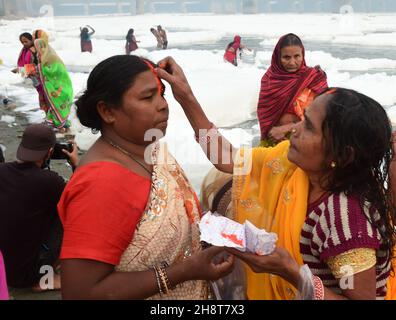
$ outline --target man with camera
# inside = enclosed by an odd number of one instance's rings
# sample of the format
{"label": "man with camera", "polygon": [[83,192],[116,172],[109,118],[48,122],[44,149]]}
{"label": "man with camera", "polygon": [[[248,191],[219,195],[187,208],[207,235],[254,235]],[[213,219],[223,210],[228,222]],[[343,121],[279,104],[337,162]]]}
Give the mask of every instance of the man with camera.
{"label": "man with camera", "polygon": [[[40,280],[43,275],[43,267],[56,268],[56,263],[58,259],[63,235],[63,229],[58,216],[56,207],[65,186],[65,180],[55,172],[50,171],[49,162],[57,145],[54,131],[45,124],[34,124],[27,127],[23,134],[22,140],[17,151],[17,161],[0,164],[0,250],[3,254],[5,263],[8,285],[18,288],[34,287],[38,292]],[[71,143],[71,149],[62,151],[74,170],[77,165],[78,161],[78,149],[75,143]],[[54,273],[54,289],[60,288],[60,276]]]}

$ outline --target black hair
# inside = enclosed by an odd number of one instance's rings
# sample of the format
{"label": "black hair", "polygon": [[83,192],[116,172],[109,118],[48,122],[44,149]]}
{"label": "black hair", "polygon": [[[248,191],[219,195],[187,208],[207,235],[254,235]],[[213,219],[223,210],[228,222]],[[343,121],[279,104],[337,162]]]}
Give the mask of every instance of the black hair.
{"label": "black hair", "polygon": [[88,78],[86,91],[80,96],[76,102],[77,110],[77,115],[82,125],[92,129],[95,132],[100,131],[102,127],[102,120],[97,110],[98,103],[102,101],[112,108],[119,108],[124,94],[134,83],[134,81],[139,74],[151,69],[147,64],[148,63],[155,68],[155,64],[150,61],[136,56],[118,55],[109,58],[103,61],[96,66],[91,73]]}
{"label": "black hair", "polygon": [[81,30],[80,36],[83,41],[88,41],[89,39],[89,32],[88,28],[85,27],[82,29]]}
{"label": "black hair", "polygon": [[330,97],[326,107],[326,115],[322,127],[324,136],[325,156],[335,162],[336,166],[326,177],[325,189],[334,193],[344,192],[345,194],[359,197],[362,210],[369,203],[377,212],[366,213],[369,222],[377,228],[387,249],[388,263],[392,260],[395,243],[396,208],[392,196],[392,188],[390,178],[390,165],[393,157],[392,148],[392,130],[391,123],[384,108],[375,100],[353,90],[337,88],[330,88],[324,92]]}
{"label": "black hair", "polygon": [[134,29],[129,29],[127,34],[126,39],[127,41],[131,41],[131,35],[135,34],[134,33]]}
{"label": "black hair", "polygon": [[19,37],[20,42],[21,41],[23,37],[27,38],[28,40],[33,41],[33,37],[32,34],[31,34],[27,32],[24,32],[26,33],[22,33]]}
{"label": "black hair", "polygon": [[298,46],[302,48],[304,47],[302,42],[300,38],[296,35],[292,33],[288,33],[290,34],[285,35],[280,43],[280,49],[291,46]]}

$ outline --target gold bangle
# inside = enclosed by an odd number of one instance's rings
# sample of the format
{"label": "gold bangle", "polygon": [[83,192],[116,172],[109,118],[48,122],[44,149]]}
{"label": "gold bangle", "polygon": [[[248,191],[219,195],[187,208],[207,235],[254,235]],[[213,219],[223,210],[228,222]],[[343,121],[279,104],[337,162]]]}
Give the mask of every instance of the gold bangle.
{"label": "gold bangle", "polygon": [[163,292],[160,281],[159,273],[156,267],[152,268],[154,269],[154,271],[156,279],[159,292],[159,293],[162,298]]}
{"label": "gold bangle", "polygon": [[161,266],[164,272],[166,279],[167,285],[170,290],[174,290],[176,286],[172,286],[172,285],[167,274],[166,270],[169,266],[167,262],[163,262],[162,261]]}
{"label": "gold bangle", "polygon": [[169,293],[169,288],[168,288],[166,279],[167,279],[166,271],[160,266],[158,268],[158,272],[160,276],[162,287],[164,293],[167,294]]}

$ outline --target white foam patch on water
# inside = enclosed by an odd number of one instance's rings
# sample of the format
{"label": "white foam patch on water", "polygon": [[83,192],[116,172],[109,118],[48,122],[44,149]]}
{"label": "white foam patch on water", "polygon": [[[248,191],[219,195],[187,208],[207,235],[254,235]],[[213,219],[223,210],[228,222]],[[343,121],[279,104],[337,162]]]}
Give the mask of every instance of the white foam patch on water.
{"label": "white foam patch on water", "polygon": [[[171,55],[183,68],[196,96],[210,120],[219,127],[233,125],[255,117],[261,78],[271,63],[272,51],[264,50],[250,54],[255,64],[240,63],[237,68],[223,61],[223,50],[190,50],[189,46],[199,43],[213,44],[225,37],[231,38],[236,34],[263,38],[262,45],[275,45],[281,35],[292,32],[301,36],[304,41],[316,41],[339,45],[374,46],[389,48],[396,47],[396,14],[356,14],[352,16],[323,14],[212,15],[164,15],[123,16],[100,16],[47,19],[41,18],[7,21],[1,20],[0,26],[1,40],[0,58],[5,62],[0,68],[0,95],[16,97],[23,103],[15,111],[27,113],[30,122],[42,122],[45,115],[39,108],[37,93],[33,87],[23,86],[24,81],[20,76],[9,72],[15,65],[21,46],[18,40],[20,33],[42,28],[49,32],[51,44],[68,67],[76,97],[85,90],[88,74],[98,62],[117,54],[124,54],[126,31],[133,26],[140,47],[134,54],[146,57],[156,62]],[[308,51],[306,59],[309,66],[320,65],[327,72],[329,85],[352,88],[372,97],[388,108],[389,117],[396,123],[396,97],[395,82],[396,56],[380,56],[375,59],[354,58],[341,59],[323,51]],[[170,116],[166,140],[171,151],[182,165],[197,190],[205,174],[212,166],[205,157],[194,139],[194,134],[181,108],[172,96],[171,90],[167,87],[166,98],[169,104]],[[72,131],[76,133],[76,141],[82,149],[87,149],[99,138],[79,123],[73,106],[71,117]],[[80,53],[79,26],[91,24],[96,30],[93,40],[94,53]],[[160,24],[173,32],[168,32],[169,50],[155,51],[156,41],[148,28]],[[251,144],[253,136],[250,130],[228,129],[221,132],[236,146]]]}

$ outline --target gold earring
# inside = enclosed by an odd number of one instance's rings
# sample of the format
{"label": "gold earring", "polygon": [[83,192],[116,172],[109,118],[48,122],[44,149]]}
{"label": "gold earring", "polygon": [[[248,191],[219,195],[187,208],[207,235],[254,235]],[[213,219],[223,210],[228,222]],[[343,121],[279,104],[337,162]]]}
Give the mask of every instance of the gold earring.
{"label": "gold earring", "polygon": [[332,164],[330,165],[332,169],[335,169],[337,166],[336,162],[334,161],[330,163]]}

